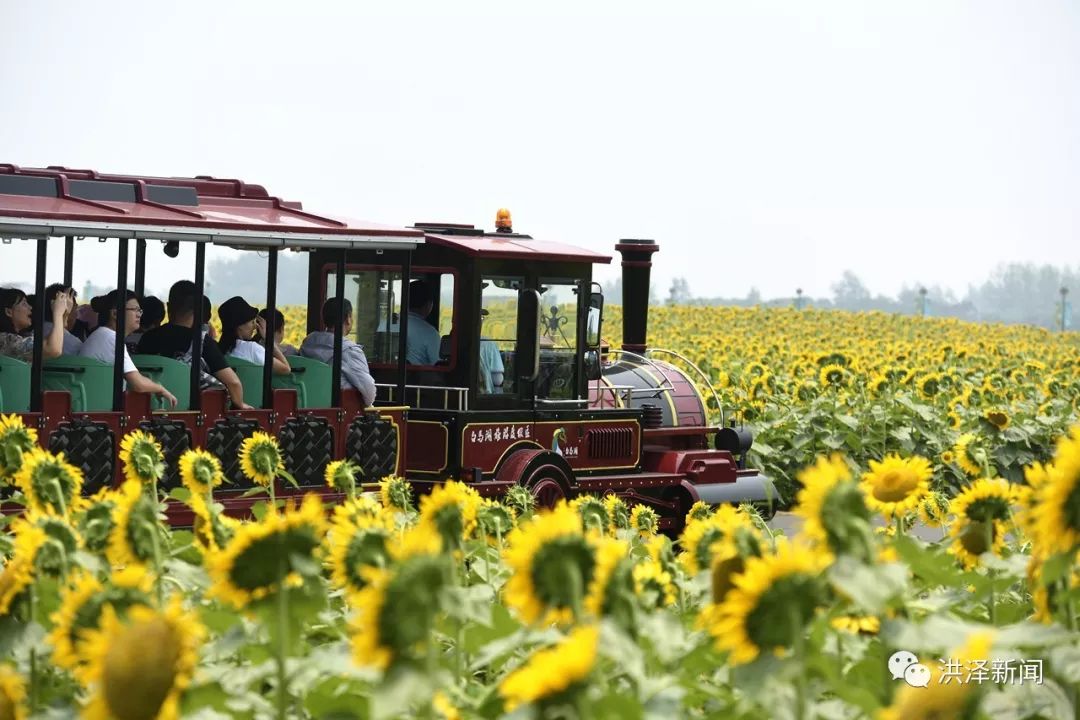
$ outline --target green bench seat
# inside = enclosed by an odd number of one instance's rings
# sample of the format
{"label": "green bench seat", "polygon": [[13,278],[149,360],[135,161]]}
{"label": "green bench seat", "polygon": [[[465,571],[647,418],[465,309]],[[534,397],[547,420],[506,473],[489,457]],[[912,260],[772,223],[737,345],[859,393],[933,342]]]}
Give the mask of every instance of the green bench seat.
{"label": "green bench seat", "polygon": [[[169,390],[177,399],[176,411],[185,411],[190,409],[190,379],[191,367],[187,364],[180,361],[162,356],[137,354],[132,356],[132,360],[141,373],[145,376]],[[156,395],[151,403],[154,410],[170,410],[166,400]]]}
{"label": "green bench seat", "polygon": [[31,376],[29,364],[16,359],[5,356],[0,356],[0,411],[7,413],[14,413],[29,412],[30,406],[30,386]]}
{"label": "green bench seat", "polygon": [[82,356],[62,356],[46,360],[43,364],[42,384],[43,390],[66,391],[71,394],[71,411],[77,412],[112,411],[113,364]]}

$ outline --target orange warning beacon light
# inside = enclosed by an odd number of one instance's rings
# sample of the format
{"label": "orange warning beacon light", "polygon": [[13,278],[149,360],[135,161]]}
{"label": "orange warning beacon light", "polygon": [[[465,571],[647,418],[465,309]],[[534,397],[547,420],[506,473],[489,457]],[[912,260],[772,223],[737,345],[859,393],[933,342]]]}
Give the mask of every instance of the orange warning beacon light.
{"label": "orange warning beacon light", "polygon": [[513,233],[512,226],[511,214],[508,208],[501,208],[497,211],[495,224],[496,226],[496,231],[502,233]]}

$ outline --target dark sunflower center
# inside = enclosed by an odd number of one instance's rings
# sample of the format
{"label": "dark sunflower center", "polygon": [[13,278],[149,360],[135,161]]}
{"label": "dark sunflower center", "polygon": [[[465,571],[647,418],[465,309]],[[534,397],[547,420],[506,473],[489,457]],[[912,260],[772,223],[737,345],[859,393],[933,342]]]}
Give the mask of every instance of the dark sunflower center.
{"label": "dark sunflower center", "polygon": [[1072,490],[1067,497],[1064,504],[1063,511],[1064,519],[1069,528],[1075,532],[1080,532],[1080,479],[1074,481]]}
{"label": "dark sunflower center", "polygon": [[555,539],[547,543],[537,551],[533,559],[531,571],[533,584],[539,599],[545,606],[560,608],[572,608],[583,600],[589,584],[592,580],[595,567],[594,554],[579,535]]}
{"label": "dark sunflower center", "polygon": [[983,522],[970,522],[961,535],[959,539],[963,549],[972,555],[977,556],[989,551],[992,546],[993,535],[996,531],[993,526]]}
{"label": "dark sunflower center", "polygon": [[987,497],[973,501],[969,506],[966,514],[968,518],[974,521],[986,523],[995,520],[1003,520],[1008,518],[1009,514],[1009,506],[1008,502],[1005,498],[997,497]]}
{"label": "dark sunflower center", "polygon": [[711,575],[712,601],[717,604],[722,603],[728,592],[734,587],[733,577],[745,570],[745,563],[738,554],[729,558],[713,563]]}
{"label": "dark sunflower center", "polygon": [[819,588],[814,578],[806,575],[795,574],[778,579],[764,592],[747,618],[746,626],[749,637],[758,647],[766,649],[790,646],[812,616],[816,607]]}
{"label": "dark sunflower center", "polygon": [[110,647],[105,659],[103,679],[103,690],[111,713],[119,720],[142,720],[155,717],[175,683],[176,664],[180,654],[180,640],[170,625],[161,618],[125,629]]}

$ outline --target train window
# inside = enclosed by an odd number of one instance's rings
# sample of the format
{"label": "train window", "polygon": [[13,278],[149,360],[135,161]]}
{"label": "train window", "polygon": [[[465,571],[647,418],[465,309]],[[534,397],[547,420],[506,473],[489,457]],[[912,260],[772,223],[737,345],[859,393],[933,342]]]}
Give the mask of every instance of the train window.
{"label": "train window", "polygon": [[480,394],[512,394],[517,392],[517,377],[513,370],[517,344],[516,340],[518,317],[518,292],[524,285],[523,277],[483,277],[481,284],[481,338],[479,348],[479,370],[478,387]]}
{"label": "train window", "polygon": [[576,395],[575,373],[577,357],[579,298],[579,283],[571,280],[542,280],[540,286],[542,314],[540,346],[541,366],[536,388],[537,397],[553,399],[574,399]]}
{"label": "train window", "polygon": [[[399,345],[398,340],[401,288],[401,276],[399,272],[381,269],[347,271],[345,277],[345,297],[352,303],[353,317],[353,331],[350,337],[362,347],[370,364],[393,364],[397,362]],[[327,284],[327,297],[334,297],[336,292],[336,275],[329,274]]]}

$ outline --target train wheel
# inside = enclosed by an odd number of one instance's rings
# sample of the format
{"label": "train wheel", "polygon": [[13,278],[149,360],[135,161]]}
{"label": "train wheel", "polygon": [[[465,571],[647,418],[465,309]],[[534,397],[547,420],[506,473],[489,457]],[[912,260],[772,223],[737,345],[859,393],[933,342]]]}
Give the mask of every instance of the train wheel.
{"label": "train wheel", "polygon": [[554,507],[559,501],[568,497],[573,476],[573,472],[565,459],[551,451],[533,448],[524,448],[513,453],[507,458],[497,473],[497,479],[522,485],[530,490],[540,507]]}
{"label": "train wheel", "polygon": [[[552,476],[545,475],[532,480],[527,486],[535,499],[538,507],[551,508],[555,507],[559,501],[566,499],[566,492],[559,480]],[[554,468],[548,467],[549,470]]]}

